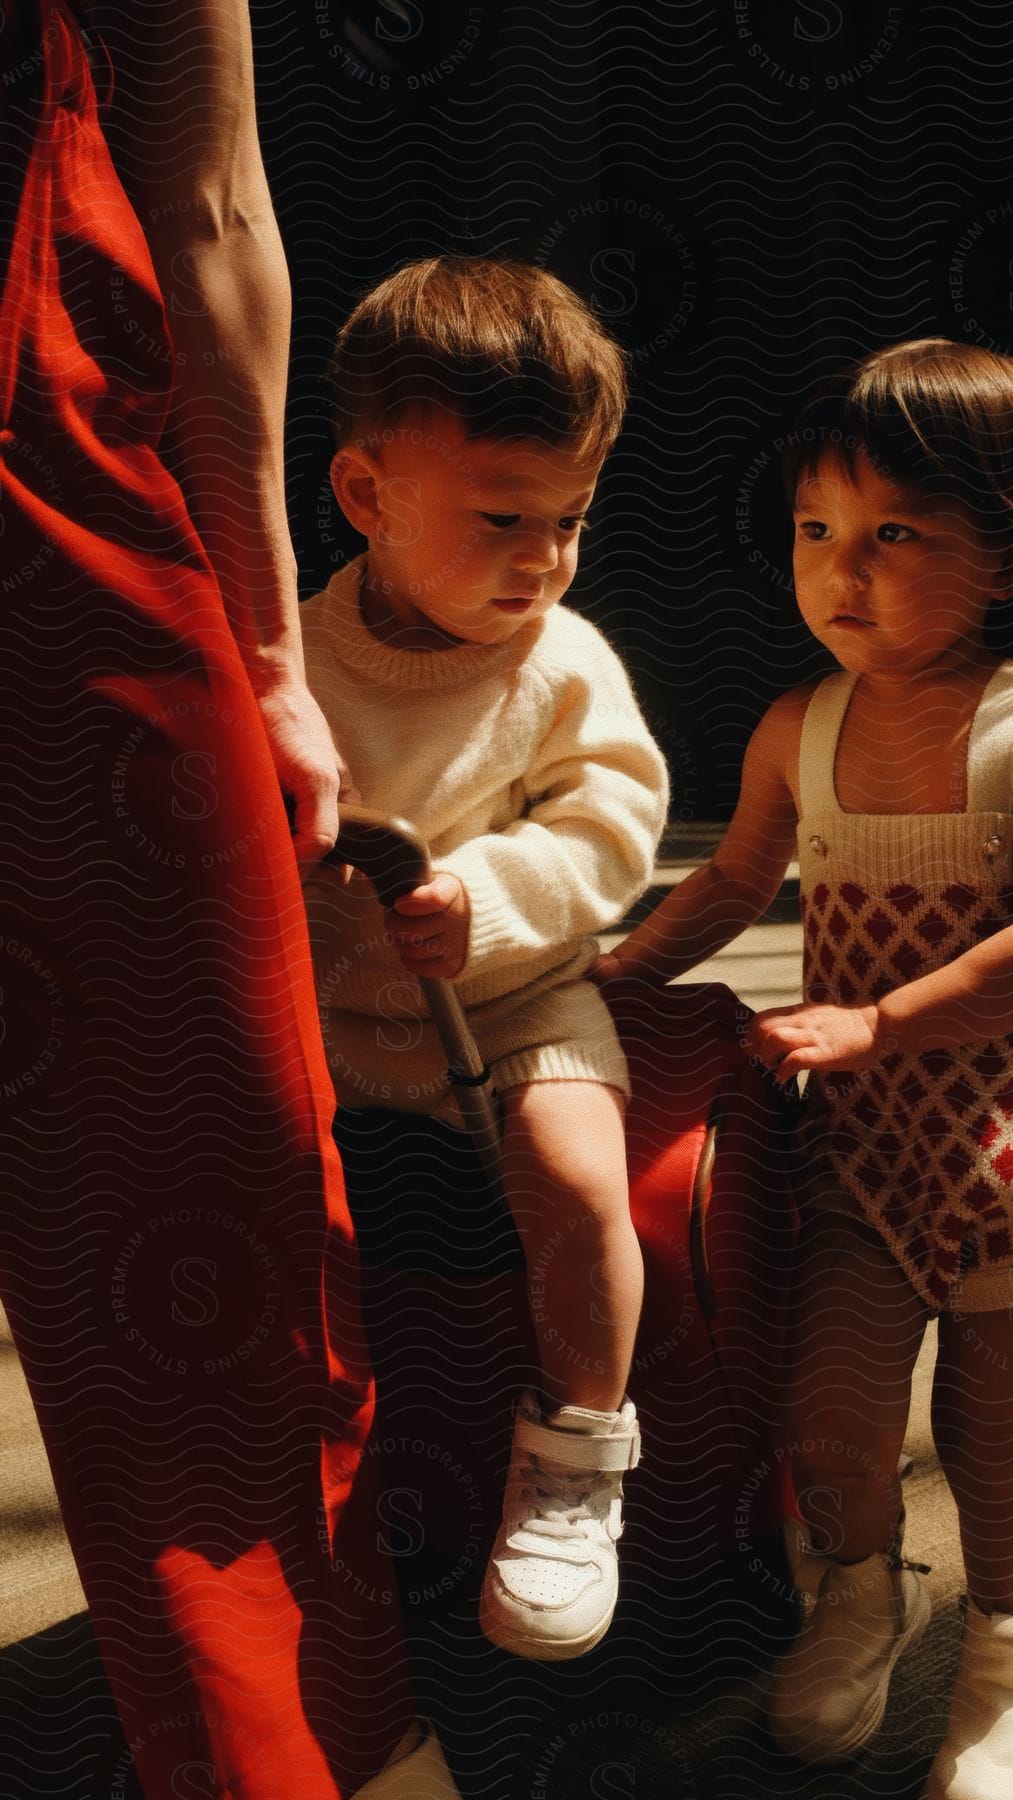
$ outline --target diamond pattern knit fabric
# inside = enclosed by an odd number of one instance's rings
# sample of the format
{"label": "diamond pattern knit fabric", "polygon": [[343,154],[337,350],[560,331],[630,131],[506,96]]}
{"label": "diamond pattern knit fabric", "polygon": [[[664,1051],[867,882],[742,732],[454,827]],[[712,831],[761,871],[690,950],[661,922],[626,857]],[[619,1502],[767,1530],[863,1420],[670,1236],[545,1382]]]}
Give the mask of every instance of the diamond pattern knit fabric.
{"label": "diamond pattern knit fabric", "polygon": [[[832,776],[838,737],[856,677],[836,674],[819,685],[806,714],[801,745],[801,815],[798,831],[804,937],[804,989],[808,999],[851,1005],[866,1003],[952,960],[1013,920],[1013,660],[997,668],[978,706],[968,748],[967,811],[953,814],[865,815],[841,811]],[[1008,1306],[1013,1298],[1013,1035],[958,1050],[889,1055],[870,1072],[814,1076],[806,1139],[842,1189],[883,1237],[920,1294],[934,1308],[985,1310]]]}

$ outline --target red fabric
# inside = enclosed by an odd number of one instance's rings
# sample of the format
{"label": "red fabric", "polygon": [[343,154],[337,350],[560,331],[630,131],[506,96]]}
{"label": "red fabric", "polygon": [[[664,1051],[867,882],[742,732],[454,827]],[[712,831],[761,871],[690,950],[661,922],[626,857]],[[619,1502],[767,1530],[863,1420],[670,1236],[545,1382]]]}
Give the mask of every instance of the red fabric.
{"label": "red fabric", "polygon": [[[672,1460],[666,1469],[662,1453],[644,1460],[643,1478],[631,1491],[631,1539],[639,1537],[645,1566],[658,1569],[733,1546],[755,1574],[757,1541],[779,1528],[790,1507],[790,1465],[783,1429],[787,1311],[797,1216],[791,1187],[786,1122],[772,1080],[747,1057],[742,1046],[753,1012],[719,983],[686,983],[656,991],[634,983],[608,991],[610,1008],[629,1061],[633,1093],[627,1117],[631,1212],[645,1256],[645,1297],[628,1389],[642,1417],[645,1447],[655,1438]],[[710,1127],[717,1127],[716,1154],[709,1176],[699,1167]],[[667,1519],[662,1541],[652,1543],[653,1521]]]}
{"label": "red fabric", "polygon": [[267,743],[200,544],[158,449],[174,362],[144,237],[111,168],[78,26],[60,0],[43,0],[35,33],[27,11],[5,7],[4,46],[20,45],[0,91],[0,230],[10,254],[0,308],[0,1064],[3,1294],[31,1387],[100,1646],[145,1794],[156,1800],[194,1787],[238,1800],[326,1800],[355,1792],[404,1727],[400,1627],[370,1494],[356,1475],[373,1405],[358,1309],[358,1268],[330,1126],[332,1095],[322,1055],[295,866]]}

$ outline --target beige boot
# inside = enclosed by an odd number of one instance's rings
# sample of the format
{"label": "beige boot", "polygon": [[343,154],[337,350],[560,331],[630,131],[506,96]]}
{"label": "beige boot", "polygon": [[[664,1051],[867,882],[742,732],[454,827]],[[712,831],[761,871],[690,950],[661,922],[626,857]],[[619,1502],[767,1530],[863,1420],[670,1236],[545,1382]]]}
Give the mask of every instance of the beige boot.
{"label": "beige boot", "polygon": [[818,1552],[813,1548],[809,1527],[799,1515],[791,1515],[784,1521],[783,1532],[785,1550],[790,1576],[803,1617],[807,1616],[817,1598],[820,1585],[832,1559],[829,1553]]}
{"label": "beige boot", "polygon": [[878,1732],[885,1713],[889,1683],[897,1658],[924,1632],[932,1612],[928,1592],[918,1575],[891,1552],[880,1552],[849,1566],[828,1559],[815,1598],[807,1605],[798,1638],[773,1671],[769,1722],[772,1735],[783,1750],[808,1763],[832,1763],[856,1754]]}
{"label": "beige boot", "polygon": [[442,1752],[434,1729],[427,1720],[417,1719],[392,1755],[384,1769],[357,1791],[357,1800],[460,1800],[460,1796]]}
{"label": "beige boot", "polygon": [[924,1800],[1004,1800],[1013,1794],[1013,1614],[984,1615],[970,1599],[967,1610],[963,1648],[952,1697],[947,1732],[930,1772]]}

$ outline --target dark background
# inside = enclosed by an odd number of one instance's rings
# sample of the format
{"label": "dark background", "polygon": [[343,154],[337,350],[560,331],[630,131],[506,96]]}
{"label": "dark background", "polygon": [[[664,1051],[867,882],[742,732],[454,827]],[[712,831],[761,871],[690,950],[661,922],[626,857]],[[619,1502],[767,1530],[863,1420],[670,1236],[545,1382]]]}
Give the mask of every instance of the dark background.
{"label": "dark background", "polygon": [[537,260],[581,290],[632,355],[633,397],[627,430],[604,476],[572,601],[603,625],[628,661],[653,728],[672,764],[676,820],[727,818],[748,731],[773,695],[830,665],[796,617],[777,451],[799,401],[821,377],[880,343],[939,333],[1010,351],[1013,337],[1013,3],[882,4],[880,0],[686,0],[625,8],[572,0],[497,5],[416,0],[253,0],[264,150],[294,279],[295,327],[289,445],[292,519],[305,593],[314,592],[356,547],[330,496],[326,364],[335,328],[361,292],[402,261],[448,249]]}

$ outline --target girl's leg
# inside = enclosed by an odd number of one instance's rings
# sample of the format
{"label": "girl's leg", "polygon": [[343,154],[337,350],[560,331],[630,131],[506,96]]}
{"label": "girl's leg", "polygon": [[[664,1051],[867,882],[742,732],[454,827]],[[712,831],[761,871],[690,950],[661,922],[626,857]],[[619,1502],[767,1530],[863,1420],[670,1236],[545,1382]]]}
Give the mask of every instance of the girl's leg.
{"label": "girl's leg", "polygon": [[925,1800],[994,1800],[1013,1791],[1013,1378],[1013,1320],[1007,1312],[943,1315],[940,1320],[940,1342],[933,1396],[933,1428],[940,1459],[957,1503],[969,1594],[963,1649],[953,1694],[947,1732],[930,1772]]}
{"label": "girl's leg", "polygon": [[941,1315],[939,1330],[939,1349],[933,1393],[933,1430],[938,1453],[958,1508],[969,1594],[983,1613],[1013,1613],[1013,1320],[1007,1312]]}
{"label": "girl's leg", "polygon": [[895,1555],[902,1509],[896,1468],[908,1416],[912,1373],[928,1312],[879,1238],[866,1226],[845,1216],[821,1215],[804,1226],[795,1273],[789,1438],[799,1502],[813,1548],[824,1560],[813,1565],[812,1600],[795,1643],[774,1672],[770,1710],[771,1731],[784,1748],[805,1761],[828,1763],[856,1753],[875,1735],[884,1715],[890,1678],[897,1659],[925,1628],[930,1612],[927,1594]]}
{"label": "girl's leg", "polygon": [[582,1080],[533,1083],[506,1093],[503,1160],[505,1188],[526,1256],[531,1314],[538,1338],[545,1396],[551,1406],[566,1404],[612,1412],[622,1403],[644,1291],[642,1257],[629,1213],[623,1096],[614,1088]]}
{"label": "girl's leg", "polygon": [[809,1527],[814,1549],[845,1563],[857,1562],[892,1545],[902,1508],[897,1467],[908,1419],[912,1375],[929,1313],[890,1252],[871,1228],[844,1215],[822,1214],[806,1225],[800,1237],[793,1285],[791,1371],[788,1429],[800,1509]]}

